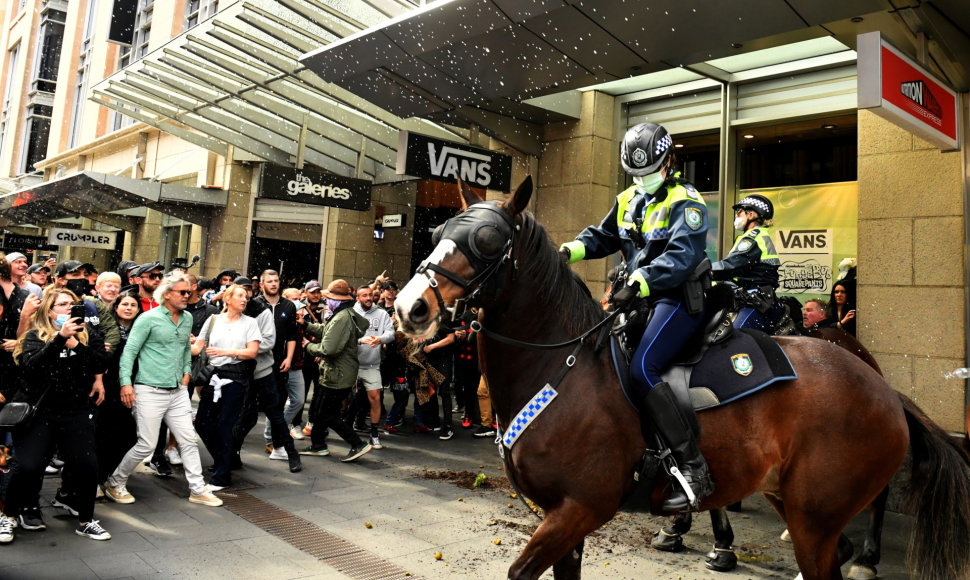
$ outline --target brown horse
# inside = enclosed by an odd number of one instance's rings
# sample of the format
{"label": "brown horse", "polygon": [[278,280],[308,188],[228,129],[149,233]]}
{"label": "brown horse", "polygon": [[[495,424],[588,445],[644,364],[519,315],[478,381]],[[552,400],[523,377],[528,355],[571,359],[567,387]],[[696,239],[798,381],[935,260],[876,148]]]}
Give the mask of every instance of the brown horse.
{"label": "brown horse", "polygon": [[[889,491],[887,486],[868,508],[869,516],[862,549],[853,561],[848,576],[849,580],[869,580],[877,578],[877,566],[881,559],[881,534]],[[722,508],[709,511],[715,543],[712,550],[707,554],[705,565],[712,570],[726,572],[736,568],[737,558],[733,548],[734,533],[726,510]],[[801,319],[796,316],[792,318],[795,331],[800,335],[825,340],[854,354],[881,375],[881,369],[871,353],[853,336],[840,329],[832,327],[820,327],[804,328]],[[669,523],[653,536],[651,547],[660,551],[677,552],[683,549],[683,537],[692,527],[692,514],[688,512],[673,517]],[[840,538],[840,561],[845,561],[852,556],[853,548],[851,541],[845,536]],[[795,298],[787,297],[783,299],[789,312],[799,313],[801,304]]]}
{"label": "brown horse", "polygon": [[[923,578],[968,578],[970,572],[970,467],[950,437],[857,357],[825,341],[788,337],[777,339],[800,376],[730,404],[700,413],[701,445],[717,488],[699,506],[704,511],[734,503],[755,492],[762,492],[788,525],[799,569],[806,580],[841,578],[837,553],[838,539],[847,522],[875,499],[902,463],[908,448],[913,455],[916,522],[910,562]],[[502,342],[497,335],[540,344],[567,342],[602,321],[605,314],[560,257],[543,229],[525,209],[533,192],[529,177],[505,203],[484,202],[466,186],[460,188],[468,208],[435,233],[436,248],[399,295],[395,308],[404,331],[421,336],[435,331],[441,319],[461,312],[466,305],[479,306],[481,366],[490,386],[493,405],[503,432],[521,408],[564,369],[571,349],[528,350]],[[537,578],[552,565],[556,578],[579,578],[584,537],[609,521],[635,488],[631,474],[645,446],[636,412],[623,396],[607,351],[585,346],[568,362],[575,363],[556,386],[559,394],[527,428],[505,456],[509,475],[546,516],[508,572],[511,579]],[[651,493],[654,511],[664,498],[663,481]]]}

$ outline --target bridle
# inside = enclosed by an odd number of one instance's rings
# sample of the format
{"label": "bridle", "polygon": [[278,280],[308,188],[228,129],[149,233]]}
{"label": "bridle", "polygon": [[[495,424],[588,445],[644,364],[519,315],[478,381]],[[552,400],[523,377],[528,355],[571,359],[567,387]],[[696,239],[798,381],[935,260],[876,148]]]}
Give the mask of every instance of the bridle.
{"label": "bridle", "polygon": [[[512,256],[516,232],[522,227],[493,202],[481,202],[471,206],[464,212],[447,221],[435,230],[432,239],[436,246],[446,233],[466,256],[478,273],[472,280],[467,280],[455,273],[427,260],[423,261],[416,270],[416,274],[425,275],[434,294],[444,323],[452,324],[457,320],[466,320],[472,330],[506,344],[534,350],[555,350],[582,342],[588,337],[610,324],[620,311],[616,310],[578,337],[560,343],[548,344],[531,343],[507,337],[484,328],[477,319],[467,318],[469,304],[473,305],[495,275],[508,263],[513,263],[513,282],[517,263]],[[466,291],[466,296],[456,300],[455,305],[452,309],[447,308],[434,273],[440,274]],[[494,246],[490,251],[483,247],[478,237],[481,230],[488,227],[495,228],[499,237],[490,241]],[[496,215],[501,216],[501,220],[495,220]]]}
{"label": "bridle", "polygon": [[[468,281],[456,273],[426,259],[416,268],[415,273],[425,275],[437,301],[443,322],[450,324],[466,315],[468,307],[477,300],[494,276],[509,262],[513,262],[512,253],[516,233],[520,228],[508,214],[497,206],[497,202],[480,202],[471,206],[464,212],[450,219],[436,229],[431,240],[436,246],[446,233],[472,264],[478,274]],[[465,296],[456,300],[452,308],[447,308],[434,274],[439,274],[458,286],[465,292]]]}

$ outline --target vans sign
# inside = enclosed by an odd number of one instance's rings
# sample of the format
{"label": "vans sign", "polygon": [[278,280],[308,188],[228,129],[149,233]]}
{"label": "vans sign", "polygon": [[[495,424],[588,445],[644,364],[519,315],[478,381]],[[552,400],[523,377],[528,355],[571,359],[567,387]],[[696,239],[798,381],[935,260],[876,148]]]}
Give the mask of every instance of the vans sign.
{"label": "vans sign", "polygon": [[401,130],[399,138],[396,172],[400,174],[455,183],[459,179],[472,186],[506,192],[511,191],[511,156]]}
{"label": "vans sign", "polygon": [[369,209],[371,201],[371,181],[354,179],[311,170],[300,170],[267,164],[264,165],[259,192],[260,197],[314,205],[328,206],[361,211]]}

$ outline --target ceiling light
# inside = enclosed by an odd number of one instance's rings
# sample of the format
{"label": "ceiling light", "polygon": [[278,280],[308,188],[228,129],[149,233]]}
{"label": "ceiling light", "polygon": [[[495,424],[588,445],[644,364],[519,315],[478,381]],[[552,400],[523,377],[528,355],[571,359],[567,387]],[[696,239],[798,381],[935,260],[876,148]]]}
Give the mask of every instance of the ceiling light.
{"label": "ceiling light", "polygon": [[742,136],[744,137],[742,138],[748,139],[752,139],[756,136],[752,134],[746,134]]}
{"label": "ceiling light", "polygon": [[677,143],[673,145],[675,146],[673,147],[678,148],[683,148],[684,146],[685,145],[681,143]]}
{"label": "ceiling light", "polygon": [[851,18],[850,21],[854,23],[859,23],[864,21],[864,18],[860,16],[856,16]]}
{"label": "ceiling light", "polygon": [[829,123],[830,124],[824,124],[820,127],[823,129],[828,130],[836,129],[837,125]]}

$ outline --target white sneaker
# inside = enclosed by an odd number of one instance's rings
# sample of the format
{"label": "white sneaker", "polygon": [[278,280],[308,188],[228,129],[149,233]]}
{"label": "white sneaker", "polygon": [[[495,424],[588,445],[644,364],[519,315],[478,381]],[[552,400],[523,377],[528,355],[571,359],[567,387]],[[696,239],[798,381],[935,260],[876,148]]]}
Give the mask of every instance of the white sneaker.
{"label": "white sneaker", "polygon": [[291,437],[295,440],[303,440],[307,438],[303,433],[302,427],[298,426],[290,429],[290,433]]}
{"label": "white sneaker", "polygon": [[130,494],[124,485],[114,486],[110,485],[106,485],[105,490],[105,495],[111,500],[117,503],[126,504],[134,503],[135,499],[132,494]]}
{"label": "white sneaker", "polygon": [[288,455],[283,447],[278,447],[273,449],[269,456],[268,456],[270,460],[275,460],[288,461]]}
{"label": "white sneaker", "polygon": [[183,461],[181,457],[177,447],[174,447],[170,449],[166,449],[165,456],[168,460],[171,465],[182,465]]}
{"label": "white sneaker", "polygon": [[378,436],[371,436],[370,439],[370,444],[373,449],[382,449],[383,447]]}
{"label": "white sneaker", "polygon": [[218,507],[223,505],[223,501],[212,493],[212,486],[206,488],[200,493],[190,493],[189,502],[213,507]]}
{"label": "white sneaker", "polygon": [[4,544],[12,542],[14,538],[14,529],[16,526],[16,519],[4,515],[0,515],[0,544]]}

